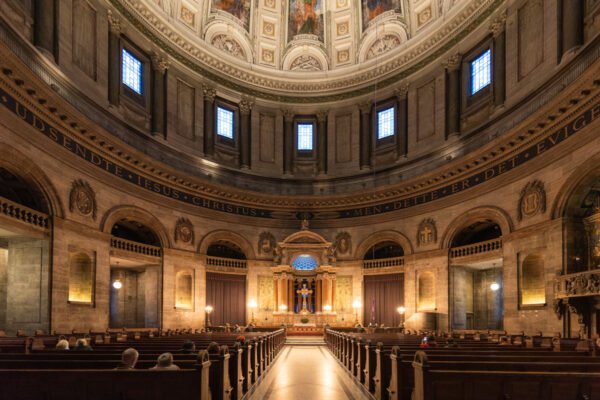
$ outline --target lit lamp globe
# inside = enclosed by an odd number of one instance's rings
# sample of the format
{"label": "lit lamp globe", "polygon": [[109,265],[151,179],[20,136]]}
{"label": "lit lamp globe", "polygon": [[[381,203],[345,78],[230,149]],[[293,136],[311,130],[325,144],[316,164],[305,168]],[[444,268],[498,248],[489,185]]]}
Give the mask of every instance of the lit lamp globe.
{"label": "lit lamp globe", "polygon": [[399,314],[404,314],[405,312],[405,307],[399,307],[398,306],[397,311]]}
{"label": "lit lamp globe", "polygon": [[112,285],[114,289],[118,290],[122,288],[122,284],[119,280],[115,280],[117,281],[114,281]]}
{"label": "lit lamp globe", "polygon": [[322,308],[325,310],[323,311],[330,312],[332,308],[330,305],[326,305]]}
{"label": "lit lamp globe", "polygon": [[280,313],[281,312],[285,312],[287,308],[287,306],[283,304],[279,306]]}
{"label": "lit lamp globe", "polygon": [[490,285],[490,289],[493,291],[495,291],[499,290],[500,286],[498,283],[495,282]]}

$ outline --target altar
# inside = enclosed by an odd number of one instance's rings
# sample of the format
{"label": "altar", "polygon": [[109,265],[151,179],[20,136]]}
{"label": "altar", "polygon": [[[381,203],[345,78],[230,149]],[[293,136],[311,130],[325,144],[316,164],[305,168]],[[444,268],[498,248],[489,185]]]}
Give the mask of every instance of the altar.
{"label": "altar", "polygon": [[338,268],[334,266],[335,262],[335,253],[332,244],[316,233],[305,229],[291,235],[277,245],[275,264],[272,268],[274,283],[275,310],[273,314],[274,324],[282,324],[299,329],[303,328],[308,330],[335,324],[337,320],[337,314],[335,308],[335,294],[336,276]]}

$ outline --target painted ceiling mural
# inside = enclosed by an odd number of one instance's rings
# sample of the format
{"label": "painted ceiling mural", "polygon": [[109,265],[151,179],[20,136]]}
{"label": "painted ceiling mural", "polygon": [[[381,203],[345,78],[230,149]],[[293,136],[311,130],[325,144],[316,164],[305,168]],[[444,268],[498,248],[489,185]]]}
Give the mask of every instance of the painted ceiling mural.
{"label": "painted ceiling mural", "polygon": [[[168,23],[171,31],[178,32],[182,24],[193,30],[197,39],[246,63],[256,63],[262,66],[287,71],[306,73],[350,67],[355,64],[392,54],[406,48],[403,44],[410,41],[421,42],[436,20],[447,22],[454,18],[464,18],[464,13],[473,9],[473,5],[482,7],[494,0],[111,0],[117,2],[132,4],[140,11],[139,5],[145,5]],[[189,38],[190,32],[186,30],[184,35]]]}

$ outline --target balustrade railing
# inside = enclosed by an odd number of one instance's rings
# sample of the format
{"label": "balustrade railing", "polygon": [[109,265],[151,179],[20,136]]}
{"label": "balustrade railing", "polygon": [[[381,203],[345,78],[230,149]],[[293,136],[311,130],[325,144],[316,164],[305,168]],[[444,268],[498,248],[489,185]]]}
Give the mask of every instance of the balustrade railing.
{"label": "balustrade railing", "polygon": [[221,257],[207,256],[206,261],[207,265],[213,266],[224,267],[236,268],[241,269],[247,269],[247,260],[234,259],[224,258]]}
{"label": "balustrade railing", "polygon": [[22,205],[2,197],[0,197],[0,213],[6,216],[37,227],[45,229],[49,229],[49,216],[45,214]]}
{"label": "balustrade railing", "polygon": [[481,254],[498,250],[502,249],[502,239],[500,238],[490,240],[460,247],[450,248],[450,258],[457,258],[471,256]]}
{"label": "balustrade railing", "polygon": [[369,260],[363,260],[363,269],[371,269],[389,267],[395,267],[404,265],[404,257],[396,257],[392,258],[379,259]]}
{"label": "balustrade railing", "polygon": [[138,254],[155,257],[160,257],[162,254],[162,250],[160,247],[149,245],[113,236],[111,238],[111,247],[120,250],[122,250]]}

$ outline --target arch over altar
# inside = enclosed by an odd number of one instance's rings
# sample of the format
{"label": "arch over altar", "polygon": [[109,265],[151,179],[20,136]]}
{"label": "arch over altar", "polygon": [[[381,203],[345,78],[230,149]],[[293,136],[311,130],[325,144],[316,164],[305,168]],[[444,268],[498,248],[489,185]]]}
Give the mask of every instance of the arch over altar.
{"label": "arch over altar", "polygon": [[274,282],[275,305],[274,320],[278,323],[289,325],[299,324],[321,326],[334,323],[336,319],[335,300],[335,289],[337,268],[333,243],[328,241],[317,233],[305,229],[291,235],[277,245],[276,255],[272,269]]}

